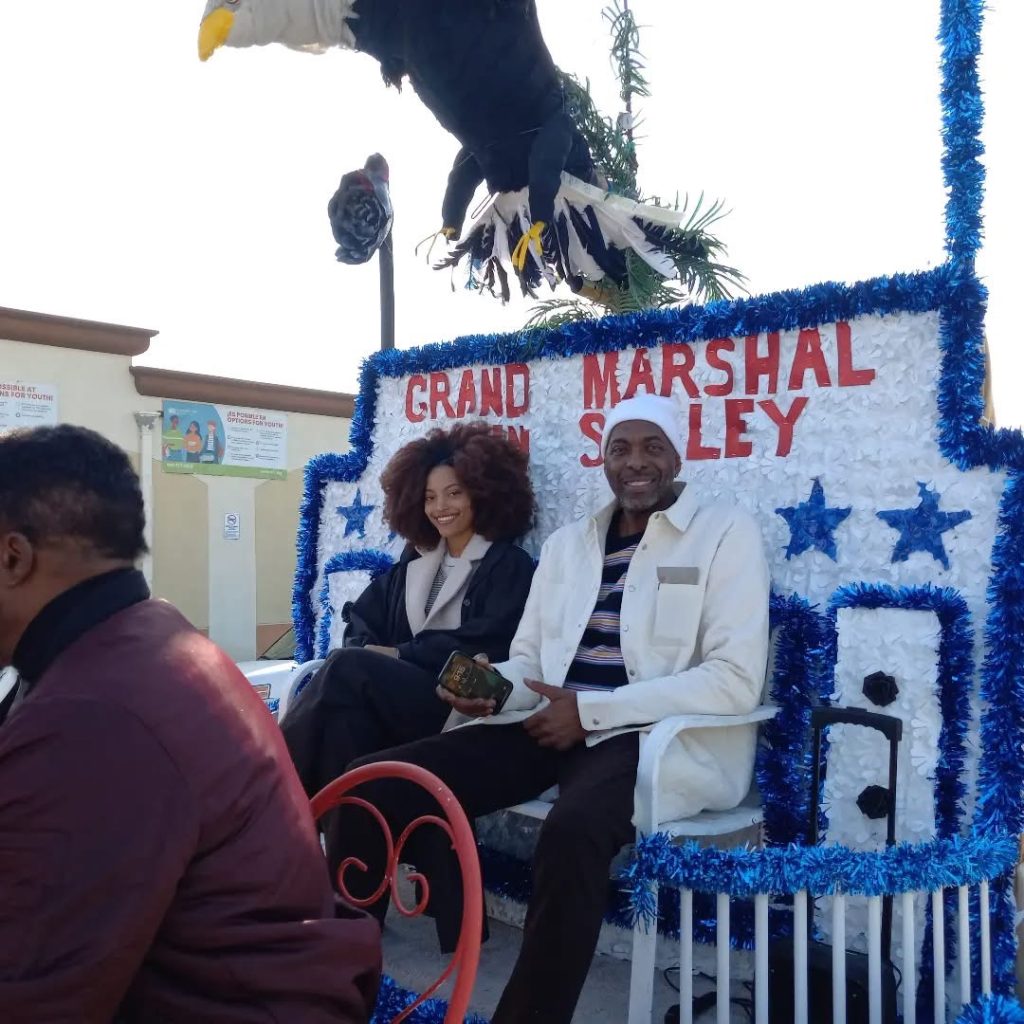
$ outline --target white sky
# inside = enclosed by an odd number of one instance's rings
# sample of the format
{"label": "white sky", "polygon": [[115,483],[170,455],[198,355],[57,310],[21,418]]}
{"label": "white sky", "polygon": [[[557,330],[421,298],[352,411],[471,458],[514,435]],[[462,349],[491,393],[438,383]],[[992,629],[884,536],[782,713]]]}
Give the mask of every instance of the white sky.
{"label": "white sky", "polygon": [[[395,223],[398,344],[404,346],[521,326],[530,305],[515,297],[509,306],[457,287],[412,254],[415,243],[440,226],[440,201],[456,146],[408,88],[400,95],[384,88],[374,61],[340,50],[317,58],[283,49],[221,51],[204,66],[194,52],[202,0],[0,1],[0,304],[161,330],[144,362],[164,367],[330,389],[353,390],[360,361],[379,345],[377,263],[355,269],[337,264],[325,209],[341,175],[377,149],[391,162]],[[634,0],[654,97],[642,102],[641,184],[648,193],[723,196],[733,213],[718,226],[753,293],[932,267],[944,259],[936,0],[717,0]],[[978,268],[992,291],[988,323],[1000,423],[1024,424],[1018,315],[1012,309],[1024,222],[1020,193],[1023,3],[992,0],[983,41],[987,160],[986,247]],[[600,0],[538,0],[548,44],[561,67],[591,79],[602,110],[618,111]]]}

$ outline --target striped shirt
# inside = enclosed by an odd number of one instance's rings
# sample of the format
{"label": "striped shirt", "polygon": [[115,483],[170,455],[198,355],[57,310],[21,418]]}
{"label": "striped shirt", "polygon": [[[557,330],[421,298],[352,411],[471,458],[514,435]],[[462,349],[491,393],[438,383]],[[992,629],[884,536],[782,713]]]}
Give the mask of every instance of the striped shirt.
{"label": "striped shirt", "polygon": [[431,586],[427,599],[425,603],[424,614],[428,616],[447,578],[447,572],[443,562],[438,568],[437,572]]}
{"label": "striped shirt", "polygon": [[628,682],[620,645],[620,615],[625,579],[631,560],[642,537],[642,533],[624,537],[617,536],[617,520],[613,520],[609,527],[605,548],[602,581],[597,600],[573,661],[568,671],[565,688],[578,691],[614,689]]}
{"label": "striped shirt", "polygon": [[425,604],[424,615],[429,615],[451,571],[455,567],[456,559],[446,551],[438,568]]}

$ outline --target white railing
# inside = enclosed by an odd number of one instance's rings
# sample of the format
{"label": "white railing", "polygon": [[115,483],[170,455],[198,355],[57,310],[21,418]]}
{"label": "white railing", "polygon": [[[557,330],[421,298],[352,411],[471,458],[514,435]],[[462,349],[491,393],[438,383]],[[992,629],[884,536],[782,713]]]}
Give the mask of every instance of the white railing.
{"label": "white railing", "polygon": [[[904,1024],[916,1024],[917,966],[917,937],[915,921],[918,901],[931,900],[933,950],[928,972],[933,980],[934,1024],[953,1020],[972,999],[971,958],[973,948],[968,885],[958,887],[957,917],[958,933],[957,956],[952,975],[958,979],[957,995],[947,1003],[943,890],[926,893],[902,893],[900,901],[902,913],[901,955],[896,965],[902,974],[901,1003]],[[794,1024],[814,1024],[809,1014],[808,987],[808,891],[802,889],[793,895],[793,988]],[[754,1024],[770,1024],[769,994],[769,895],[758,892],[754,897]],[[832,1011],[834,1024],[846,1024],[846,896],[832,896],[831,931],[832,957]],[[870,1024],[882,1024],[882,899],[878,896],[867,897],[868,917],[867,938]],[[693,891],[680,890],[680,1024],[693,1024]],[[980,994],[991,995],[991,969],[989,887],[985,879],[975,887],[979,896],[979,929],[976,938],[981,966]],[[718,892],[716,938],[717,976],[730,979],[730,896]],[[716,1024],[728,1024],[730,1017],[730,984],[717,985]]]}
{"label": "white railing", "polygon": [[[846,1024],[850,991],[847,950],[856,948],[866,952],[868,1018],[871,1024],[883,1024],[887,996],[889,1013],[901,1012],[904,1024],[918,1024],[918,992],[931,986],[932,1016],[919,1024],[942,1024],[956,1019],[973,1000],[992,995],[992,937],[995,923],[1002,931],[1013,925],[1001,911],[994,921],[989,882],[1004,878],[1017,864],[1017,843],[1012,836],[987,837],[974,835],[869,853],[838,847],[785,847],[720,850],[675,845],[667,835],[645,836],[621,877],[642,922],[651,919],[659,886],[679,889],[680,1024],[693,1024],[694,892],[715,898],[716,1024],[729,1024],[733,981],[746,983],[753,993],[754,1024],[774,1024],[772,1003],[781,985],[791,984],[792,1017],[776,997],[775,1015],[798,1024],[816,1024],[814,998],[823,999],[820,976],[815,987],[810,984],[809,964],[827,972],[829,955],[817,947],[810,957],[811,918],[815,898],[822,900],[813,923],[831,947],[831,1016],[835,1024]],[[749,977],[751,956],[743,956],[738,975],[734,977],[730,899],[753,900],[753,979]],[[773,939],[769,912],[777,922],[783,898],[790,897],[792,937]],[[931,909],[931,952],[922,963],[922,925]],[[896,972],[898,1006],[893,1006],[892,981],[886,985],[887,964],[882,951],[887,951]],[[646,1024],[646,1020],[631,1007],[630,1024]],[[773,940],[787,954],[772,961]],[[947,964],[947,934],[956,940]],[[890,916],[890,938],[883,941],[883,925]],[[792,979],[779,980],[780,970],[792,971]],[[892,897],[892,913],[885,913],[884,900]],[[705,943],[712,938],[705,930],[700,937]]]}

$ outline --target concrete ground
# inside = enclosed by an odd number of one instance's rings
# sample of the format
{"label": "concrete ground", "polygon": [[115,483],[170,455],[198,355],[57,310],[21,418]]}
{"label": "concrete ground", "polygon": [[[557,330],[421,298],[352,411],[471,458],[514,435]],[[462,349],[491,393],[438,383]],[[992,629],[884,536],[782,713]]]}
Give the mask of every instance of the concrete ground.
{"label": "concrete ground", "polygon": [[[438,953],[433,922],[429,918],[405,919],[391,912],[384,933],[385,970],[400,984],[417,992],[423,991],[443,970],[449,959]],[[574,1018],[574,1024],[624,1024],[627,1014],[630,962],[597,953]],[[492,919],[489,924],[490,938],[483,946],[471,1009],[487,1018],[491,1016],[515,961],[522,934],[518,928]],[[654,1021],[660,1024],[668,1007],[678,1000],[659,970],[656,980]]]}
{"label": "concrete ground", "polygon": [[[598,948],[574,1018],[574,1024],[626,1024],[631,966],[628,959],[632,936],[628,932],[606,925],[602,930]],[[433,921],[427,918],[404,919],[393,910],[389,914],[383,936],[385,970],[402,986],[420,993],[439,976],[450,959],[438,952]],[[520,927],[523,907],[488,896],[490,937],[483,947],[470,1010],[490,1019],[518,953],[522,935]],[[678,944],[659,939],[658,968],[656,972],[652,1024],[662,1024],[666,1010],[678,1001],[677,993],[665,978],[663,967],[678,962]],[[714,948],[694,948],[695,970],[714,975]],[[733,954],[734,971],[741,977],[750,971],[749,954]],[[699,976],[694,981],[695,994],[709,991],[714,983]],[[733,1005],[731,1019],[736,1023],[750,1020],[740,1006]],[[696,1019],[702,1024],[715,1020],[713,1009]],[[733,996],[745,995],[740,985],[734,985]]]}

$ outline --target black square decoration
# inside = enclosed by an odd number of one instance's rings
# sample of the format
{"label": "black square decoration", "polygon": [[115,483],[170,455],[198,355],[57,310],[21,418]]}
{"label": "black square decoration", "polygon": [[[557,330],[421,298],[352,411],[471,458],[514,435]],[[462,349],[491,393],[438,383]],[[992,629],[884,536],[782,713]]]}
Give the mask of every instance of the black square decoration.
{"label": "black square decoration", "polygon": [[863,684],[863,693],[873,704],[884,707],[894,702],[899,692],[899,688],[894,677],[881,671],[876,671],[864,677]]}
{"label": "black square decoration", "polygon": [[872,785],[865,788],[857,798],[857,806],[867,818],[878,819],[887,817],[889,810],[889,791],[884,786]]}

